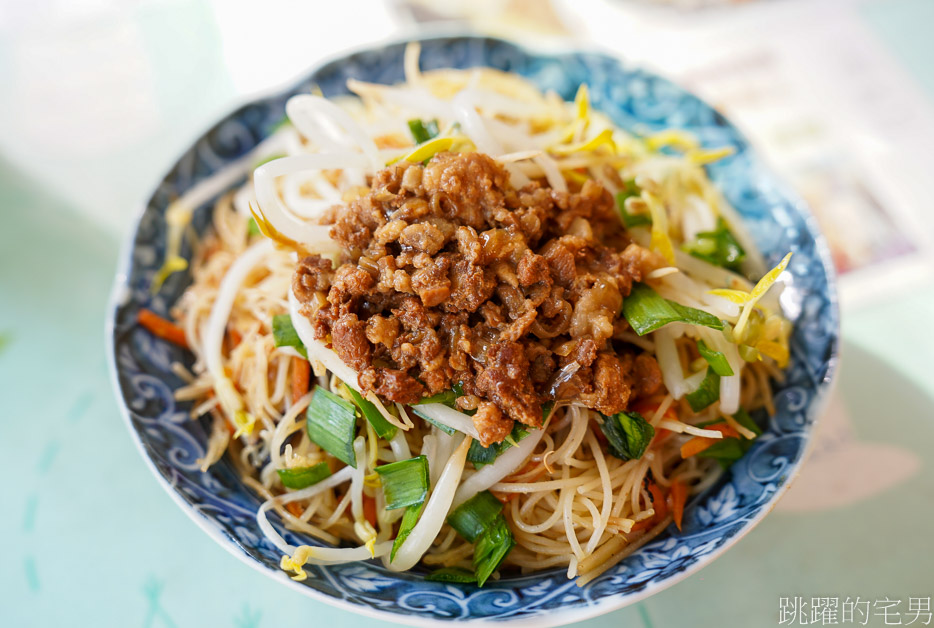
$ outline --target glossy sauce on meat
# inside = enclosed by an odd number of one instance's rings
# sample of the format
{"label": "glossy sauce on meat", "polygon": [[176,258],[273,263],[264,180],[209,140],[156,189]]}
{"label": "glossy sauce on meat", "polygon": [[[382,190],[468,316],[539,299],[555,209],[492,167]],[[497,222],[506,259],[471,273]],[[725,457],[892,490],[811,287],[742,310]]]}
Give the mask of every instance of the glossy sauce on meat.
{"label": "glossy sauce on meat", "polygon": [[536,181],[518,190],[511,188],[507,172],[491,158],[481,153],[440,153],[426,165],[402,163],[383,169],[373,178],[369,194],[337,210],[330,236],[347,250],[347,260],[337,268],[317,255],[300,260],[292,288],[314,326],[317,338],[331,345],[341,359],[358,372],[360,387],[406,405],[461,384],[465,395],[457,401],[462,409],[476,410],[474,420],[485,446],[504,439],[515,421],[534,427],[541,426],[544,401],[574,399],[607,415],[624,411],[634,397],[653,394],[662,384],[656,360],[614,337],[628,328],[619,310],[633,283],[663,262],[652,253],[631,242],[621,224],[612,195],[592,180],[567,192],[557,192]]}

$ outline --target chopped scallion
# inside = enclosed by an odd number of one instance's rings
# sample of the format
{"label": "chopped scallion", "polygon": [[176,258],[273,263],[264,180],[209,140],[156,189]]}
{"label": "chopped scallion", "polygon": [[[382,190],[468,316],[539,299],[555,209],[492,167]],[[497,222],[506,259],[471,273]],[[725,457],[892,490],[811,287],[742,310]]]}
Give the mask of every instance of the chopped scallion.
{"label": "chopped scallion", "polygon": [[488,447],[483,447],[477,439],[472,442],[466,459],[477,467],[490,464],[509,447],[513,446],[529,434],[529,431],[524,428],[521,424],[515,423],[510,435],[505,438],[502,442],[492,444]]}
{"label": "chopped scallion", "polygon": [[555,405],[555,401],[546,401],[542,406],[542,414],[543,422],[547,420],[551,414],[553,409]]}
{"label": "chopped scallion", "polygon": [[482,586],[516,544],[515,540],[504,518],[500,513],[491,525],[486,528],[476,541],[474,549],[473,563],[478,586]]}
{"label": "chopped scallion", "polygon": [[722,352],[710,349],[702,339],[697,344],[698,351],[703,358],[710,366],[717,375],[724,376],[732,376],[734,373],[725,356]]}
{"label": "chopped scallion", "polygon": [[650,287],[641,283],[637,283],[632,286],[631,294],[623,300],[623,314],[634,331],[640,336],[647,334],[673,322],[682,322],[695,325],[700,325],[719,330],[723,328],[723,322],[712,314],[665,299],[659,295]]}
{"label": "chopped scallion", "polygon": [[420,119],[413,119],[408,121],[408,126],[416,144],[421,144],[435,138],[439,133],[439,128],[436,120],[432,120],[425,122]]}
{"label": "chopped scallion", "polygon": [[378,466],[374,469],[379,476],[386,501],[385,509],[390,510],[419,504],[424,501],[428,493],[429,479],[429,468],[427,458],[422,455],[409,459]]}
{"label": "chopped scallion", "polygon": [[286,314],[273,316],[272,327],[274,342],[277,347],[286,346],[294,347],[300,354],[307,358],[307,352],[302,342],[292,324],[290,315]]}
{"label": "chopped scallion", "polygon": [[714,459],[720,464],[722,468],[726,469],[743,456],[748,448],[749,441],[744,441],[734,438],[724,438],[696,455],[698,457]]}
{"label": "chopped scallion", "polygon": [[322,462],[309,467],[300,467],[285,469],[278,469],[277,472],[284,487],[292,489],[302,489],[317,483],[331,475],[330,468],[326,462]]}
{"label": "chopped scallion", "polygon": [[456,399],[464,395],[461,383],[458,382],[449,390],[426,397],[424,397],[417,402],[417,404],[423,404],[440,403],[453,409],[457,409],[455,405]]}
{"label": "chopped scallion", "polygon": [[338,459],[356,469],[356,458],[353,447],[353,441],[356,429],[356,413],[351,403],[320,386],[315,389],[306,411],[306,429],[310,439]]}
{"label": "chopped scallion", "polygon": [[469,570],[459,567],[446,567],[437,570],[427,575],[424,580],[440,582],[463,584],[471,584],[477,582],[477,576]]}
{"label": "chopped scallion", "polygon": [[424,500],[422,503],[407,507],[407,508],[401,520],[398,532],[393,544],[390,555],[390,563],[394,558],[397,551],[405,541],[416,524],[425,505]]}
{"label": "chopped scallion", "polygon": [[426,413],[419,410],[417,404],[410,407],[413,413],[437,427],[442,431],[449,435],[453,435],[457,432],[455,429],[444,424],[432,418]]}
{"label": "chopped scallion", "polygon": [[[695,455],[701,458],[708,458],[716,460],[722,468],[726,469],[743,456],[752,445],[753,441],[740,436],[739,438],[726,438],[719,440],[703,451]],[[762,435],[762,430],[755,421],[744,409],[740,408],[733,416],[738,423],[751,431],[757,436]],[[698,424],[698,427],[706,428],[712,425],[724,424],[722,418]]]}
{"label": "chopped scallion", "polygon": [[711,366],[709,367],[706,375],[699,386],[695,391],[688,393],[685,397],[694,412],[698,412],[706,408],[719,399],[720,391],[720,377]]}
{"label": "chopped scallion", "polygon": [[347,391],[365,418],[372,426],[379,437],[387,440],[391,439],[395,435],[397,428],[386,420],[386,419],[373,403],[364,398],[360,393],[345,383],[344,385]]}
{"label": "chopped scallion", "polygon": [[628,212],[625,207],[625,203],[626,199],[639,195],[641,191],[635,184],[634,180],[630,179],[625,182],[626,189],[617,193],[616,198],[617,208],[625,227],[630,228],[652,224],[652,217],[648,214],[633,214]]}
{"label": "chopped scallion", "polygon": [[748,429],[758,436],[762,434],[762,430],[759,426],[743,408],[741,408],[732,416],[739,424]]}
{"label": "chopped scallion", "polygon": [[[484,491],[463,503],[449,515],[447,521],[461,536],[475,544],[473,562],[477,584],[482,586],[499,565],[511,549],[515,546],[516,542],[502,514],[503,504],[488,491]],[[459,577],[467,578],[463,573]]]}
{"label": "chopped scallion", "polygon": [[488,491],[483,491],[457,507],[447,518],[448,523],[464,538],[471,542],[475,542],[485,529],[490,526],[503,509],[503,504]]}
{"label": "chopped scallion", "polygon": [[654,428],[637,412],[622,412],[613,416],[604,416],[604,420],[601,426],[601,430],[607,438],[609,451],[614,456],[623,460],[639,459],[644,453],[655,434]]}
{"label": "chopped scallion", "polygon": [[682,245],[682,249],[693,256],[715,265],[736,271],[740,270],[745,257],[745,251],[731,233],[725,221],[721,217],[714,231],[698,233],[694,240]]}

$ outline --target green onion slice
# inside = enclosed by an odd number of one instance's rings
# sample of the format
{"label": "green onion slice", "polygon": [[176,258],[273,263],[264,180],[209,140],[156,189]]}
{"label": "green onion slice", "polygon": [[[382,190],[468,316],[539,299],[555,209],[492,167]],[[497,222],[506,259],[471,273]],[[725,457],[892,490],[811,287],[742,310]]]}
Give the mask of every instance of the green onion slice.
{"label": "green onion slice", "polygon": [[449,390],[426,397],[424,397],[417,402],[417,404],[423,404],[440,403],[453,409],[457,409],[455,403],[456,399],[464,395],[461,383],[458,382]]}
{"label": "green onion slice", "polygon": [[473,563],[477,580],[478,586],[482,586],[516,544],[515,540],[504,518],[500,513],[492,523],[477,539],[474,549]]}
{"label": "green onion slice", "polygon": [[388,440],[395,436],[397,428],[386,420],[374,404],[366,399],[357,391],[344,382],[344,386],[358,408],[366,419],[372,426],[379,437]]}
{"label": "green onion slice", "polygon": [[697,347],[700,354],[718,376],[732,376],[734,373],[725,356],[722,352],[710,349],[703,340],[697,342]]}
{"label": "green onion slice", "polygon": [[286,346],[290,346],[296,348],[300,354],[307,359],[307,351],[292,324],[290,316],[287,314],[273,316],[272,327],[274,342],[277,347]]}
{"label": "green onion slice", "polygon": [[493,522],[503,509],[503,504],[488,491],[483,491],[460,505],[448,516],[447,521],[459,534],[470,542],[474,542]]}
{"label": "green onion slice", "polygon": [[292,489],[302,489],[315,484],[330,476],[331,472],[329,466],[326,462],[322,462],[309,467],[300,467],[285,469],[278,469],[277,472],[284,487]]}
{"label": "green onion slice", "polygon": [[437,394],[426,397],[424,397],[417,402],[417,404],[425,404],[440,403],[452,408],[454,407],[454,403],[457,397],[456,393],[452,390],[448,390]]}
{"label": "green onion slice", "polygon": [[[705,450],[697,454],[698,457],[714,459],[719,463],[722,468],[726,469],[744,455],[752,445],[753,441],[746,439],[741,434],[739,438],[725,438],[718,441]],[[740,408],[733,416],[736,421],[753,432],[758,436],[762,434],[762,430],[755,421],[744,409]],[[721,418],[697,425],[700,427],[708,427],[712,425],[725,423]]]}
{"label": "green onion slice", "polygon": [[659,295],[651,288],[645,284],[637,283],[632,286],[631,294],[623,300],[623,314],[634,331],[640,336],[654,331],[672,322],[682,322],[695,325],[700,325],[720,330],[724,327],[722,321],[712,314],[665,299]]}
{"label": "green onion slice", "polygon": [[411,459],[399,461],[376,467],[374,470],[379,474],[386,501],[385,509],[390,510],[419,504],[424,501],[428,493],[429,481],[429,468],[427,458],[423,455]]}
{"label": "green onion slice", "polygon": [[759,426],[743,408],[741,408],[732,416],[739,424],[748,429],[758,436],[762,434],[762,430]]}
{"label": "green onion slice", "polygon": [[637,412],[622,412],[613,416],[604,415],[604,420],[601,426],[601,430],[607,438],[609,452],[614,456],[623,460],[639,459],[644,453],[655,434],[654,428]]}
{"label": "green onion slice", "polygon": [[515,445],[530,433],[520,423],[515,423],[511,433],[502,442],[492,444],[488,447],[483,447],[478,440],[473,440],[468,451],[467,460],[478,467],[493,463],[499,455],[500,455],[510,447]]}
{"label": "green onion slice", "polygon": [[353,441],[356,429],[356,416],[354,407],[351,403],[326,389],[320,386],[316,387],[306,412],[306,429],[310,439],[332,455],[346,464],[356,468],[356,459],[353,447]]}
{"label": "green onion slice", "polygon": [[693,256],[715,265],[736,271],[740,270],[746,255],[744,250],[729,230],[726,221],[720,218],[714,231],[698,233],[695,239],[682,245],[682,249]]}
{"label": "green onion slice", "polygon": [[716,460],[724,470],[726,469],[743,456],[748,448],[749,441],[744,441],[734,438],[725,438],[712,445],[702,452],[697,454],[698,457],[708,458]]}
{"label": "green onion slice", "polygon": [[477,577],[472,571],[459,567],[446,567],[437,570],[427,575],[425,579],[429,581],[464,584],[477,583]]}
{"label": "green onion slice", "polygon": [[698,412],[709,406],[720,398],[720,377],[712,367],[708,367],[706,375],[699,386],[695,391],[688,393],[685,397],[694,412]]}
{"label": "green onion slice", "polygon": [[439,133],[439,128],[436,120],[425,122],[420,119],[413,119],[408,121],[408,126],[416,144],[421,144],[435,138]]}
{"label": "green onion slice", "polygon": [[397,551],[403,544],[416,524],[425,505],[424,500],[422,503],[407,507],[407,508],[401,520],[398,532],[393,544],[390,555],[390,563],[394,558]]}
{"label": "green onion slice", "polygon": [[625,208],[625,202],[628,198],[639,195],[640,191],[633,180],[626,181],[627,189],[617,193],[616,198],[617,208],[624,225],[627,229],[652,224],[652,220],[650,214],[633,214],[628,212]]}
{"label": "green onion slice", "polygon": [[449,435],[453,435],[457,432],[455,429],[433,419],[423,412],[418,409],[418,404],[410,407],[414,414],[426,421],[437,427],[442,431]]}

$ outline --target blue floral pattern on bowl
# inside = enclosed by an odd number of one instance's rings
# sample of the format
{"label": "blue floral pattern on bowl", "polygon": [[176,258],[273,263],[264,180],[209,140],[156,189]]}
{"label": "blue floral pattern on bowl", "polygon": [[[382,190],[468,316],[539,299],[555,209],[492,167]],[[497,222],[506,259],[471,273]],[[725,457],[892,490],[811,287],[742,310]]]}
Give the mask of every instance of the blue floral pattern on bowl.
{"label": "blue floral pattern on bowl", "polygon": [[[170,369],[171,362],[192,360],[179,348],[150,336],[134,324],[141,306],[165,313],[191,280],[185,272],[171,276],[157,296],[150,293],[150,283],[165,251],[164,212],[168,202],[202,179],[249,151],[282,120],[287,98],[317,86],[327,97],[345,94],[347,78],[390,84],[403,79],[403,43],[359,52],[324,65],[290,90],[250,103],[227,116],[195,142],[162,180],[144,209],[115,285],[109,332],[111,365],[116,391],[135,440],[170,494],[202,528],[230,551],[267,574],[320,599],[375,616],[408,623],[426,623],[433,620],[507,620],[543,626],[581,619],[635,602],[698,569],[735,542],[768,512],[801,462],[837,361],[838,319],[833,275],[825,244],[807,210],[764,169],[741,134],[714,109],[668,81],[595,53],[537,54],[497,39],[463,36],[422,40],[422,69],[487,66],[522,74],[533,82],[570,100],[582,82],[589,85],[592,103],[623,127],[640,133],[678,127],[695,133],[705,147],[733,146],[735,154],[708,167],[711,176],[743,217],[769,263],[774,265],[789,250],[794,252],[782,304],[794,323],[792,357],[785,382],[775,388],[776,415],[767,421],[766,431],[746,455],[708,491],[694,498],[686,511],[683,532],[673,528],[583,588],[567,580],[561,569],[491,581],[484,588],[425,581],[423,571],[395,574],[372,562],[325,567],[308,566],[309,578],[300,584],[290,581],[278,566],[280,554],[259,530],[254,516],[261,499],[247,489],[225,461],[202,474],[196,461],[206,452],[207,422],[189,420],[190,404],[174,402],[172,391],[183,383]],[[193,223],[198,234],[208,229],[210,204],[198,210]],[[315,543],[312,539],[287,531],[272,517],[290,544]]]}

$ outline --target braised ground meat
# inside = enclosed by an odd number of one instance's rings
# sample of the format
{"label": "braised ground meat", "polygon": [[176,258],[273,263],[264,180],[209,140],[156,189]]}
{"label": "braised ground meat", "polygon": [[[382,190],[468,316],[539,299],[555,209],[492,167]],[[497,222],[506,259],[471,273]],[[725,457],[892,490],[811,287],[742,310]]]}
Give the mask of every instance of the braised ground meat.
{"label": "braised ground meat", "polygon": [[543,402],[571,397],[606,415],[624,411],[633,398],[653,394],[661,385],[661,374],[654,358],[618,341],[626,326],[619,311],[634,282],[664,263],[655,254],[631,242],[620,222],[612,196],[593,180],[560,193],[535,180],[518,191],[510,186],[508,173],[494,159],[479,153],[440,153],[424,165],[404,162],[388,167],[373,177],[369,194],[335,211],[331,236],[348,251],[345,261],[337,267],[315,255],[300,260],[292,286],[319,339],[329,342],[340,358],[358,371],[360,388],[406,405],[461,384],[465,395],[459,402],[460,409],[475,410],[474,420],[484,447],[507,437],[515,420],[534,427],[541,426]]}
{"label": "braised ground meat", "polygon": [[486,401],[482,401],[478,405],[476,412],[473,416],[473,420],[476,427],[482,443],[494,443],[501,442],[504,438],[510,434],[513,423],[509,419],[504,420],[502,413],[498,406],[494,403]]}

